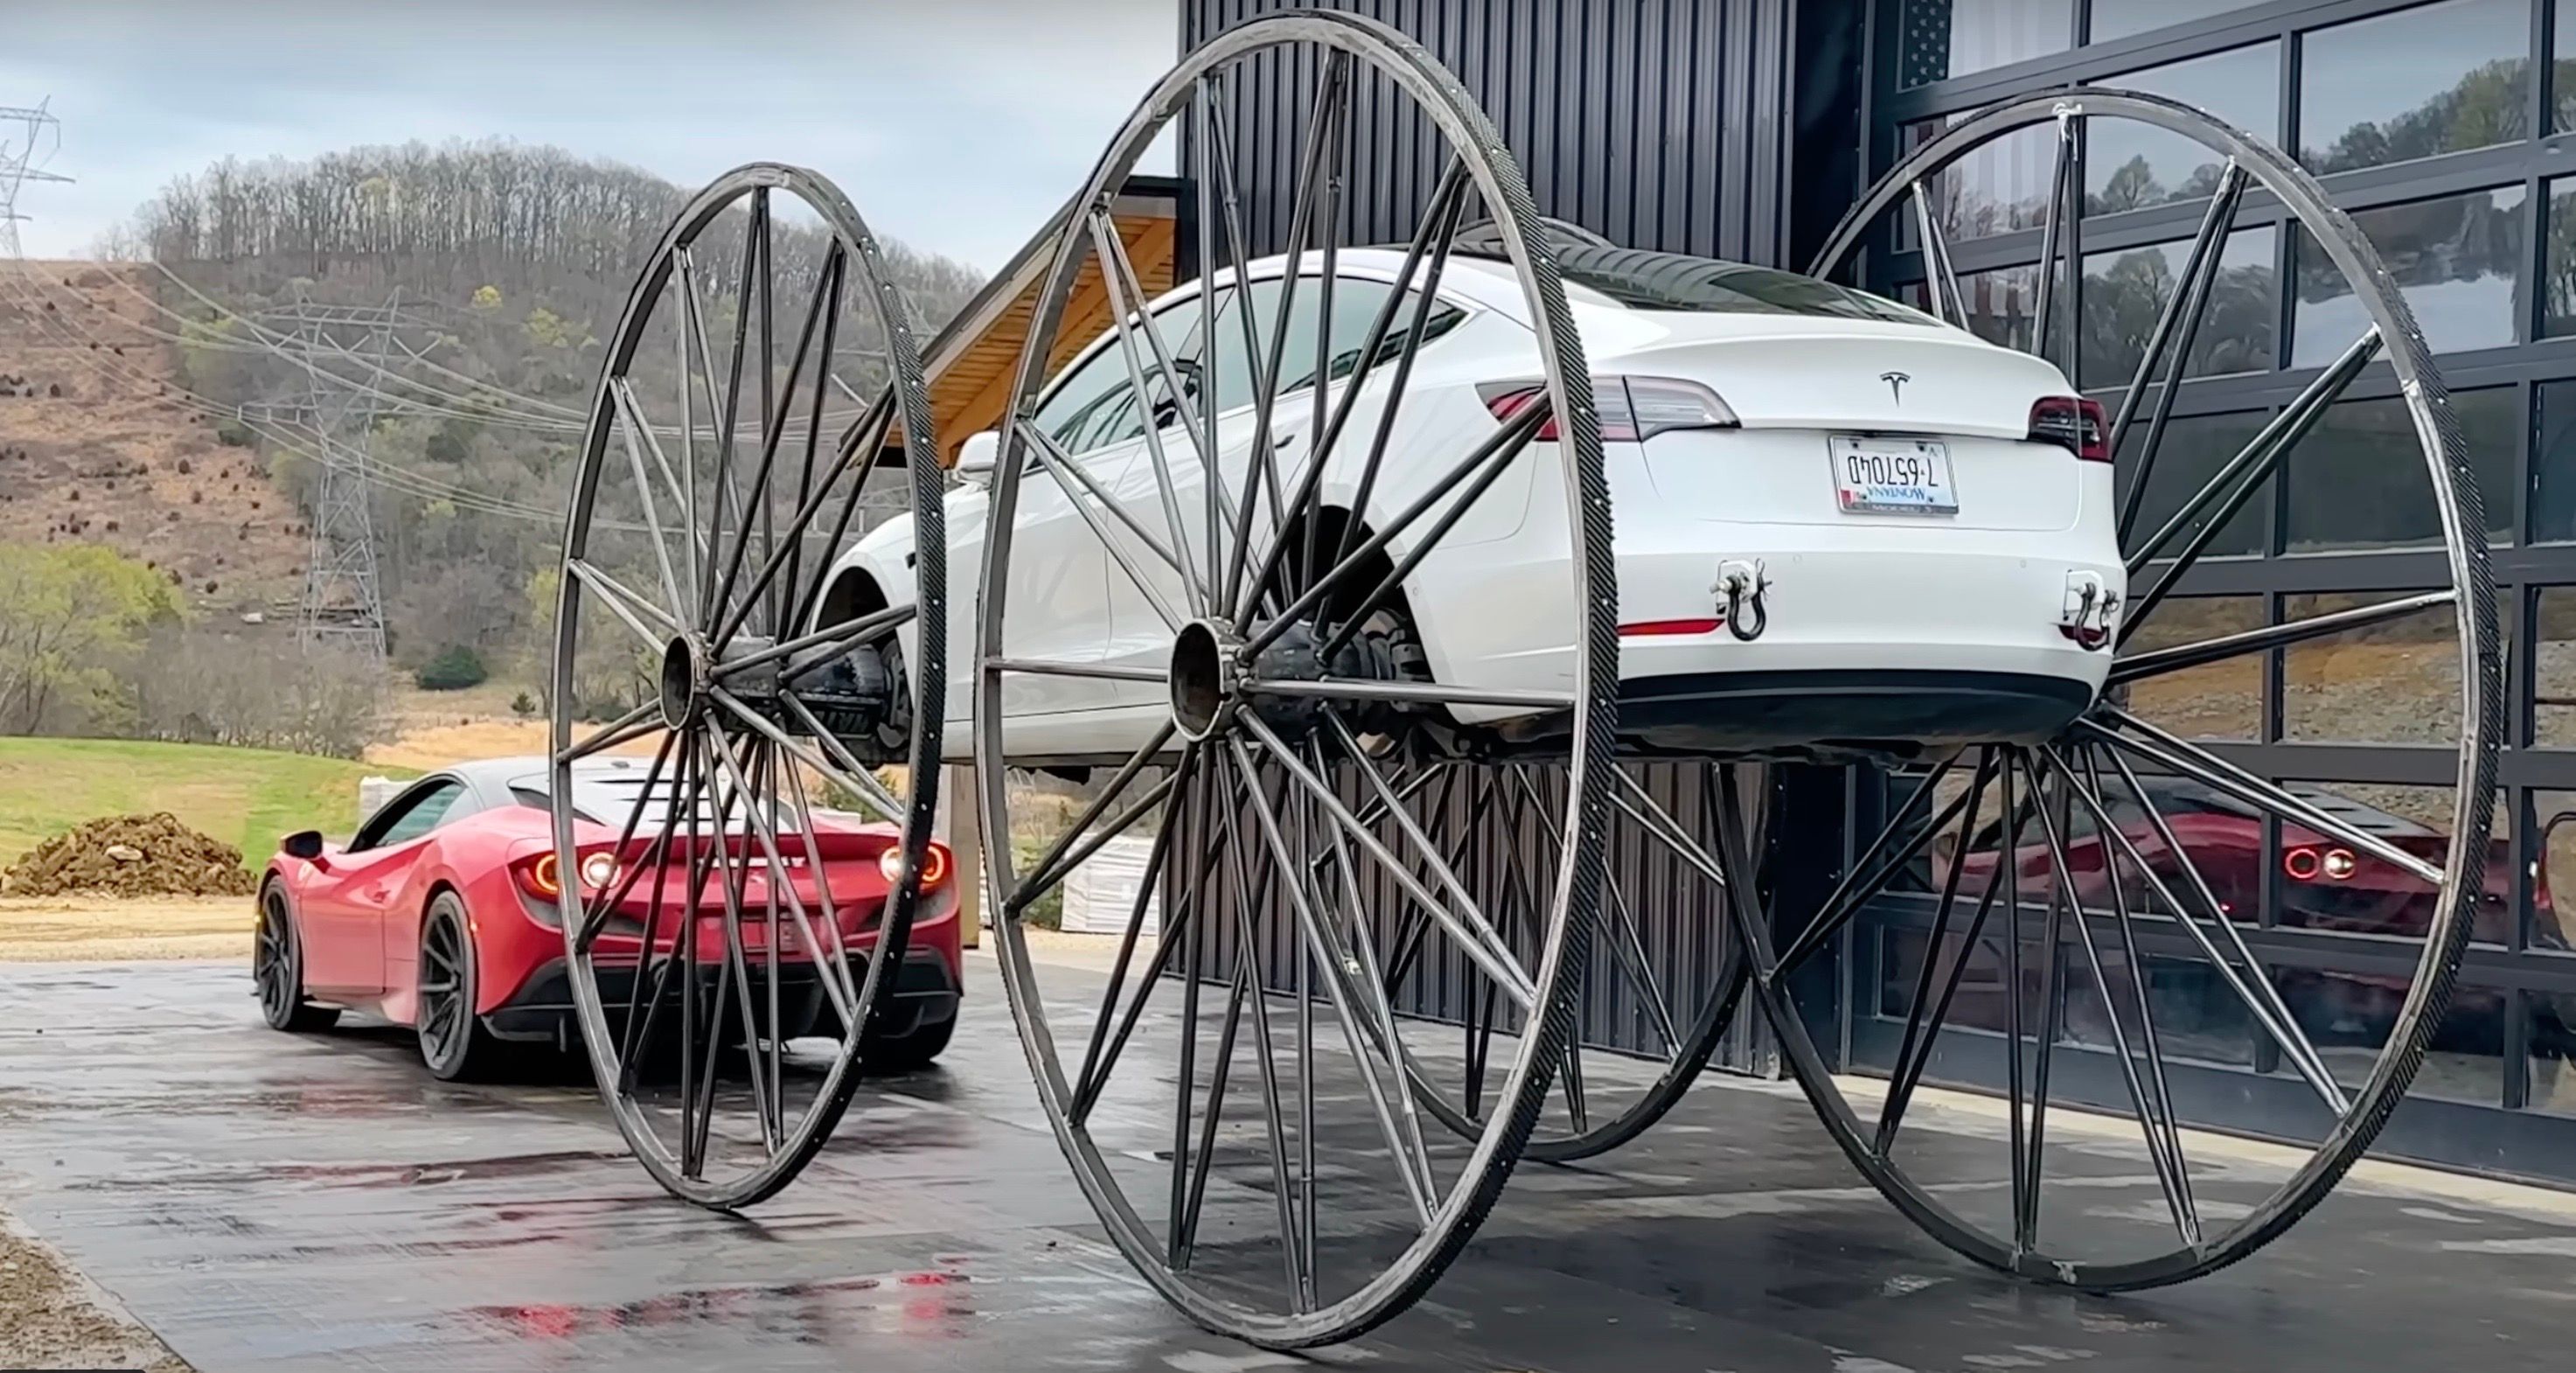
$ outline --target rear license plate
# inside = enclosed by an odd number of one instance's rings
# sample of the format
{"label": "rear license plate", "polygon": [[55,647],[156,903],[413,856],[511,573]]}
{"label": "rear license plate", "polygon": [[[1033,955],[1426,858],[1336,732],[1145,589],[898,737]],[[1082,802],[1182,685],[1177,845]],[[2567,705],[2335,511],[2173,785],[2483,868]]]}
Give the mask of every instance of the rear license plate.
{"label": "rear license plate", "polygon": [[1940,441],[1835,435],[1829,437],[1829,454],[1839,507],[1845,513],[1877,513],[1915,515],[1955,515],[1959,510],[1946,445]]}

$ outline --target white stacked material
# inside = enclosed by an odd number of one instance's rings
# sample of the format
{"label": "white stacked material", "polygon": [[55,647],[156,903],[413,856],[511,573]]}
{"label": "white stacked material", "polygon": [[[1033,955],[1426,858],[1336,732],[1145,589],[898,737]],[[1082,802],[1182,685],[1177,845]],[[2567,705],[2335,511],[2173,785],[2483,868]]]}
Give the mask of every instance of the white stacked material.
{"label": "white stacked material", "polygon": [[[1150,837],[1123,835],[1108,841],[1069,875],[1064,883],[1060,928],[1067,932],[1109,934],[1122,934],[1134,912],[1138,890],[1144,881],[1153,841]],[[1140,936],[1148,941],[1158,937],[1160,913],[1158,893],[1147,897]]]}
{"label": "white stacked material", "polygon": [[366,776],[358,782],[359,798],[359,814],[361,821],[371,816],[410,783],[406,780],[379,776]]}

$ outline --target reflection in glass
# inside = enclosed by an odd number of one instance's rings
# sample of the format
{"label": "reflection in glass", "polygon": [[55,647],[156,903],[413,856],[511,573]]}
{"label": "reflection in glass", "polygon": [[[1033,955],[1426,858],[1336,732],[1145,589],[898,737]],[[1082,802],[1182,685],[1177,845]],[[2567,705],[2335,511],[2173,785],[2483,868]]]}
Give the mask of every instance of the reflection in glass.
{"label": "reflection in glass", "polygon": [[2551,81],[2551,97],[2553,105],[2553,131],[2565,132],[2576,128],[2576,5],[2567,0],[2554,0],[2553,47]]}
{"label": "reflection in glass", "polygon": [[[2104,214],[2210,195],[2222,170],[2224,155],[2180,135],[2144,123],[2107,118],[2090,122],[2086,132],[2086,208],[2088,214]],[[2279,121],[2279,44],[2266,43],[2103,79],[2099,84],[2171,97],[2210,112],[2227,123],[2269,138]]]}
{"label": "reflection in glass", "polygon": [[[2264,656],[2252,653],[2234,659],[2140,680],[2133,685],[2129,708],[2144,719],[2186,738],[2251,739],[2259,736],[2264,685]],[[2262,597],[2235,597],[2172,597],[2161,603],[2139,628],[2127,651],[2141,652],[2201,642],[2258,628],[2265,623]],[[2159,458],[2160,468],[2170,456]]]}
{"label": "reflection in glass", "polygon": [[[2033,266],[1961,274],[1959,282],[1971,331],[1990,342],[2025,352],[2035,352],[2039,269]],[[2052,348],[2062,356],[2071,305],[2061,290],[2056,301],[2057,323]]]}
{"label": "reflection in glass", "polygon": [[[2240,413],[2169,419],[2139,512],[2135,538],[2143,539],[2157,531],[2251,442],[2269,418],[2265,414]],[[2269,523],[2271,485],[2259,489],[2209,544],[2203,556],[2245,555],[2263,552]],[[2124,437],[2119,459],[2124,486],[2132,473],[2146,433],[2146,420],[2135,420]],[[2187,528],[2164,548],[2168,553],[2192,536]],[[2153,405],[2151,393],[2142,414]],[[2151,620],[2167,613],[2162,607]],[[2116,409],[2116,399],[2104,403]]]}
{"label": "reflection in glass", "polygon": [[[2043,225],[2055,166],[2057,135],[2053,127],[2033,127],[1993,139],[1926,179],[1926,190],[1945,233],[1954,243]],[[1903,148],[1908,154],[1944,131],[1953,120],[1930,120],[1905,127]],[[1911,205],[1900,215],[1900,244],[1915,247]]]}
{"label": "reflection in glass", "polygon": [[2098,44],[2139,33],[2201,19],[2248,7],[2257,0],[2093,0],[2089,33],[2090,41]]}
{"label": "reflection in glass", "polygon": [[[2288,457],[2288,551],[2425,546],[2441,543],[2441,529],[2419,437],[2403,400],[2392,398],[2338,402]],[[2463,433],[2493,540],[2509,538],[2518,407],[2510,387],[2452,393],[2452,407]]]}
{"label": "reflection in glass", "polygon": [[2560,541],[2576,539],[2576,382],[2554,381],[2538,385],[2538,424],[2534,435],[2532,511],[2532,537],[2537,541]]}
{"label": "reflection in glass", "polygon": [[[2535,675],[2534,746],[2548,748],[2576,748],[2576,587],[2550,587],[2541,589],[2531,635]],[[2576,865],[2568,868],[2571,893],[2576,893]],[[2571,897],[2570,914],[2576,917],[2576,897]]]}
{"label": "reflection in glass", "polygon": [[[2524,246],[2523,188],[2506,188],[2359,212],[2350,217],[2375,247],[2399,285],[2429,344],[2437,351],[2507,346],[2516,342],[2515,299]],[[2294,258],[2299,296],[2294,320],[2292,366],[2322,366],[2341,354],[2370,324],[2348,280],[2303,227]]]}
{"label": "reflection in glass", "polygon": [[2576,178],[2559,178],[2546,183],[2546,201],[2543,334],[2553,336],[2576,333]]}
{"label": "reflection in glass", "polygon": [[[2459,737],[2461,702],[2456,622],[2447,609],[2435,609],[2289,647],[2283,662],[2283,737],[2292,740],[2382,743],[2454,743]],[[2400,593],[2293,595],[2285,598],[2283,620],[2290,622],[2420,594]],[[2425,803],[2440,807],[2426,814],[2448,816],[2446,794]]]}
{"label": "reflection in glass", "polygon": [[2074,0],[1904,0],[1900,40],[1899,89],[1906,89],[2068,49],[2071,42]]}
{"label": "reflection in glass", "polygon": [[[2084,266],[2081,384],[2091,388],[2124,386],[2132,379],[2159,317],[2176,292],[2192,246],[2185,240],[2086,256]],[[2268,227],[2232,233],[2225,242],[2188,363],[2189,376],[2270,370],[2274,364],[2277,309],[2274,230]]]}
{"label": "reflection in glass", "polygon": [[2530,8],[2526,0],[2447,0],[2313,31],[2303,38],[2298,122],[2301,161],[2320,174],[2399,162],[2526,138]]}
{"label": "reflection in glass", "polygon": [[[2532,821],[2539,834],[2532,894],[2531,920],[2526,932],[2526,947],[2539,952],[2565,954],[2576,950],[2576,792],[2543,790],[2531,793]],[[2566,965],[2567,975],[2576,979],[2576,960]],[[2576,1030],[2576,1017],[2566,1023]],[[2571,999],[2570,1010],[2576,1010],[2576,999]]]}

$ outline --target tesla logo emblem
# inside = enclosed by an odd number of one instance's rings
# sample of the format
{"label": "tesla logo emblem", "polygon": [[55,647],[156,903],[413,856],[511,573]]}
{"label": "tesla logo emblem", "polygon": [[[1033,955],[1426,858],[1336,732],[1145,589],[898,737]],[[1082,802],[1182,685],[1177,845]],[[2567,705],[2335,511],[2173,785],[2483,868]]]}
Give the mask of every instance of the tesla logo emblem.
{"label": "tesla logo emblem", "polygon": [[1902,387],[1912,379],[1909,374],[1899,371],[1889,371],[1881,374],[1879,379],[1889,384],[1894,402],[1901,404],[1902,394]]}

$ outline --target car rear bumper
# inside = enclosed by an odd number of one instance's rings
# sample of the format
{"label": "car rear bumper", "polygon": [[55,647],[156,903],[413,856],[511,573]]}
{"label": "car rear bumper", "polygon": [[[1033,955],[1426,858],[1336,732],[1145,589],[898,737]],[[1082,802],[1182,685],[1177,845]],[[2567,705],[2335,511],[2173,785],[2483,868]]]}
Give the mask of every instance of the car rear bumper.
{"label": "car rear bumper", "polygon": [[[569,966],[560,955],[537,967],[514,996],[484,1016],[487,1027],[500,1039],[572,1043],[577,1022]],[[956,1016],[962,995],[953,963],[936,948],[916,947],[907,950],[883,1013],[884,1035],[900,1038]],[[597,964],[594,971],[610,1024],[619,1024],[633,992],[633,968]],[[791,961],[776,968],[781,998],[822,1004],[815,964]],[[703,993],[712,997],[723,965],[703,962],[696,967]],[[757,960],[747,969],[756,998],[765,998],[768,972]],[[853,972],[864,977],[864,965]]]}

